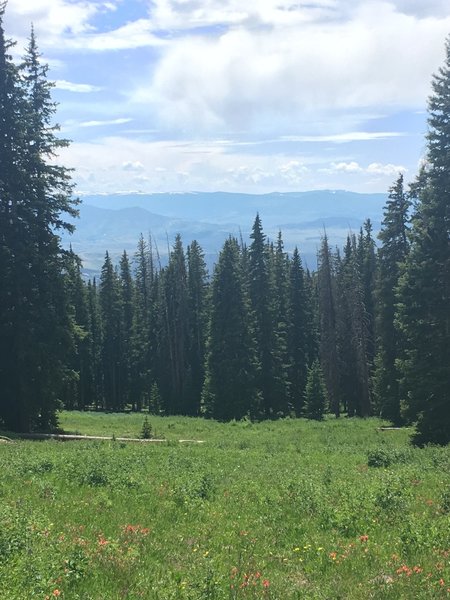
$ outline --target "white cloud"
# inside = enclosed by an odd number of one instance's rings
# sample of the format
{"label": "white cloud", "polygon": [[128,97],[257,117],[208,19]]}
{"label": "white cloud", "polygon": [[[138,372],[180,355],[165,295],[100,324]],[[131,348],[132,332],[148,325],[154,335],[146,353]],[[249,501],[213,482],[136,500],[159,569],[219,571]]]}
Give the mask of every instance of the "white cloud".
{"label": "white cloud", "polygon": [[80,0],[15,0],[8,5],[6,13],[6,25],[8,30],[13,32],[15,39],[19,39],[20,46],[24,46],[25,40],[29,35],[30,27],[32,22],[36,32],[39,44],[46,49],[73,49],[87,51],[107,51],[160,45],[165,42],[153,34],[154,24],[148,19],[139,19],[125,24],[112,31],[100,32],[92,25],[92,19],[101,14],[116,11],[118,0],[111,2]]}
{"label": "white cloud", "polygon": [[64,80],[55,80],[55,88],[76,93],[89,93],[101,91],[103,89],[102,87],[89,84],[76,83]]}
{"label": "white cloud", "polygon": [[390,163],[386,164],[378,163],[371,163],[366,167],[362,167],[358,162],[354,161],[347,162],[344,161],[340,162],[333,162],[330,168],[323,169],[322,171],[330,173],[333,172],[339,172],[347,174],[359,174],[363,173],[369,175],[392,176],[407,172],[407,168],[401,165],[395,165]]}
{"label": "white cloud", "polygon": [[316,142],[321,143],[325,142],[340,143],[345,143],[359,141],[366,141],[404,136],[404,134],[399,132],[347,132],[343,133],[330,135],[293,135],[281,136],[280,140],[291,142]]}
{"label": "white cloud", "polygon": [[76,49],[98,51],[105,51],[131,49],[152,46],[161,46],[167,44],[164,40],[153,34],[153,25],[150,20],[144,19],[140,19],[135,21],[128,23],[110,32],[92,33],[87,33],[64,40],[66,47]]}
{"label": "white cloud", "polygon": [[385,175],[394,176],[400,173],[404,173],[408,170],[404,166],[398,165],[390,164],[370,163],[367,168],[367,173],[371,174],[380,175]]}
{"label": "white cloud", "polygon": [[76,126],[86,128],[91,127],[108,126],[124,124],[133,120],[130,118],[116,118],[118,119],[104,120],[92,120],[79,123]]}
{"label": "white cloud", "polygon": [[[344,111],[366,110],[370,107],[422,107],[428,94],[431,75],[442,62],[444,40],[450,28],[450,16],[440,19],[421,19],[395,11],[393,6],[384,2],[368,2],[359,6],[347,20],[306,23],[300,27],[293,16],[289,22],[254,30],[244,24],[224,31],[221,35],[186,35],[174,38],[165,49],[147,84],[140,81],[131,92],[131,99],[149,105],[169,128],[203,132],[249,130],[286,132],[295,128],[295,123],[322,120],[336,129],[331,133],[339,133],[339,116]],[[190,18],[194,18],[196,2],[166,2],[159,5],[165,7],[180,7],[181,12],[190,8]],[[230,1],[225,3],[224,14],[235,14],[232,9],[238,4]],[[212,1],[213,8],[219,8],[219,2]],[[323,126],[322,135],[330,133]],[[276,6],[271,1],[262,5]]]}
{"label": "white cloud", "polygon": [[74,174],[80,192],[116,192],[119,188],[149,193],[157,191],[196,190],[212,191],[223,190],[256,193],[271,191],[289,191],[319,188],[345,188],[360,191],[378,191],[387,190],[396,174],[407,169],[391,164],[370,164],[364,167],[356,161],[337,161],[332,165],[321,156],[304,156],[280,154],[270,155],[235,152],[229,153],[224,147],[213,142],[181,142],[168,140],[164,141],[146,142],[116,136],[100,139],[95,142],[75,143],[61,152],[61,162],[75,168]]}
{"label": "white cloud", "polygon": [[145,168],[143,164],[139,161],[126,161],[122,163],[122,168],[124,171],[128,171],[141,172],[145,170]]}
{"label": "white cloud", "polygon": [[360,165],[356,162],[354,161],[350,161],[352,162],[346,162],[332,163],[331,168],[333,170],[339,172],[339,171],[347,173],[358,173],[362,171],[363,170]]}

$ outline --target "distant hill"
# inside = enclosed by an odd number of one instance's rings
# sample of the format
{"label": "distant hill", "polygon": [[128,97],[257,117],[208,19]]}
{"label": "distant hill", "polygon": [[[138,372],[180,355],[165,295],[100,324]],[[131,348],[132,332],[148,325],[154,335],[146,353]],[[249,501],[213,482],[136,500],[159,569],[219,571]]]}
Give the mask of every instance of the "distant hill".
{"label": "distant hill", "polygon": [[75,220],[76,230],[72,236],[63,235],[63,243],[66,247],[71,243],[74,250],[82,257],[85,272],[90,275],[99,273],[107,249],[116,261],[125,248],[131,257],[135,251],[140,232],[146,237],[151,234],[164,265],[169,247],[172,243],[176,234],[180,233],[185,245],[196,239],[204,249],[209,267],[213,265],[226,237],[231,234],[241,236],[247,241],[256,213],[260,214],[265,232],[273,241],[281,229],[286,250],[291,251],[298,244],[304,263],[315,269],[317,249],[325,228],[332,245],[342,246],[349,231],[357,232],[365,219],[370,218],[373,222],[375,234],[379,230],[382,216],[382,211],[387,199],[387,194],[360,194],[343,191],[322,190],[318,191],[253,195],[221,192],[213,193],[194,192],[189,193],[125,194],[83,196],[79,219]]}

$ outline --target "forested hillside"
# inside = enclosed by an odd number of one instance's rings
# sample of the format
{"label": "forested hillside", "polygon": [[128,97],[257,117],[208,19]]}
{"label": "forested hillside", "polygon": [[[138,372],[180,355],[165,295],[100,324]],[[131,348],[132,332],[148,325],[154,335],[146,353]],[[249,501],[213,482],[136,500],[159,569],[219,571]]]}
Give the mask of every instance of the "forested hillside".
{"label": "forested hillside", "polygon": [[202,415],[221,420],[248,418],[258,420],[294,416],[321,419],[324,413],[362,417],[379,414],[396,424],[417,423],[416,444],[450,442],[450,42],[445,65],[434,78],[430,102],[426,160],[416,180],[406,188],[401,174],[390,190],[377,249],[370,220],[366,220],[358,233],[350,233],[344,248],[332,248],[324,232],[315,273],[304,269],[299,248],[289,255],[284,250],[282,232],[276,242],[268,241],[258,214],[248,243],[230,236],[225,240],[212,274],[207,272],[202,249],[194,239],[185,246],[180,236],[174,240],[167,265],[161,266],[151,239],[139,238],[133,258],[124,253],[118,265],[114,265],[107,251],[99,280],[84,282],[77,254],[62,250],[58,231],[72,228],[66,219],[76,213],[69,172],[50,160],[65,141],[56,137],[50,88],[33,33],[23,62],[18,67],[10,55],[11,42],[5,39],[2,25],[3,7],[0,11],[0,331],[0,417],[5,428],[17,431],[54,428],[57,409],[144,410],[162,414]]}

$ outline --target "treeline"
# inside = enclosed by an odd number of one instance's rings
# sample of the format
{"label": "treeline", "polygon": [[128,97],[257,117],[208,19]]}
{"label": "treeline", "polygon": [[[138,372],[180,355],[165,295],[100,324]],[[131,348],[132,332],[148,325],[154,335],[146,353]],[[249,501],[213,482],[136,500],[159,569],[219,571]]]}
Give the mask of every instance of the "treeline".
{"label": "treeline", "polygon": [[116,266],[107,253],[99,281],[84,282],[79,257],[61,248],[58,230],[71,228],[63,216],[76,214],[69,171],[53,162],[58,149],[68,142],[57,138],[46,66],[41,64],[33,32],[22,64],[14,62],[2,27],[5,4],[0,7],[0,423],[12,431],[55,428],[57,408],[114,410],[133,409],[165,414],[203,415],[221,420],[278,418],[289,415],[321,418],[325,411],[352,416],[381,415],[396,424],[417,423],[416,444],[450,442],[450,43],[446,48],[446,63],[433,80],[433,93],[429,101],[429,128],[426,160],[415,182],[405,191],[402,175],[391,188],[377,247],[369,220],[357,234],[350,234],[344,249],[332,249],[325,234],[321,243],[316,273],[304,269],[298,249],[289,256],[284,250],[281,234],[276,241],[268,241],[257,215],[248,244],[231,237],[225,240],[212,275],[207,273],[202,250],[195,240],[185,248],[177,236],[166,267],[162,268],[150,240],[140,239],[135,256],[130,259],[125,252]]}

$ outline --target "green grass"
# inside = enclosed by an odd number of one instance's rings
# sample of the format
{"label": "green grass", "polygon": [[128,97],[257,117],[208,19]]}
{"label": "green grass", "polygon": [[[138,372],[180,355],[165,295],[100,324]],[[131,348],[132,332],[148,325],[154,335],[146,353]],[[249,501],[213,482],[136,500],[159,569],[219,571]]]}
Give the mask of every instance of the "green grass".
{"label": "green grass", "polygon": [[[162,600],[239,599],[425,599],[450,597],[450,448],[410,448],[407,430],[379,431],[380,420],[329,420],[319,423],[295,419],[254,424],[247,422],[223,424],[198,419],[150,417],[153,433],[168,440],[162,444],[136,444],[113,441],[95,442],[18,441],[0,445],[0,597],[10,600],[59,597],[68,600],[158,599]],[[59,422],[66,432],[138,437],[144,416],[64,412]],[[203,439],[205,444],[179,444],[178,439]]]}

